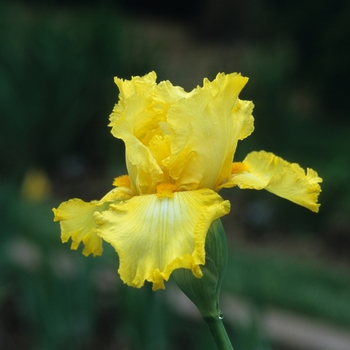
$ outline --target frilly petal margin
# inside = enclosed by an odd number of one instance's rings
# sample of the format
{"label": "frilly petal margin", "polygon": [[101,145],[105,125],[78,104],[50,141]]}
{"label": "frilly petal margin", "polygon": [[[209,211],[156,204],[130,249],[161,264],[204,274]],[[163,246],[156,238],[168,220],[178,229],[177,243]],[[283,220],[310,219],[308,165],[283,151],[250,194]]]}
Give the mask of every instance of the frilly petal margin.
{"label": "frilly petal margin", "polygon": [[169,109],[167,117],[168,127],[171,133],[171,155],[164,161],[164,165],[169,169],[170,176],[174,179],[181,190],[194,190],[200,188],[216,188],[223,180],[229,178],[232,160],[235,152],[238,140],[242,140],[251,134],[254,129],[254,119],[252,115],[253,103],[249,101],[242,101],[237,97],[249,79],[235,73],[226,75],[221,73],[211,82],[205,78],[202,88],[198,87],[191,92],[188,98],[182,99]]}
{"label": "frilly petal margin", "polygon": [[120,265],[118,271],[122,280],[128,285],[139,288],[143,286],[145,281],[153,282],[153,290],[164,289],[164,281],[168,280],[173,270],[180,268],[191,269],[195,277],[201,277],[202,273],[199,265],[203,265],[205,261],[205,241],[208,230],[213,220],[227,214],[230,210],[230,205],[228,201],[224,201],[217,193],[209,189],[202,189],[197,191],[175,192],[173,197],[160,198],[154,194],[150,195],[136,196],[127,201],[111,205],[111,209],[102,213],[96,212],[94,217],[98,227],[97,231],[101,238],[111,244],[119,255]]}
{"label": "frilly petal margin", "polygon": [[96,200],[89,202],[85,202],[80,199],[74,199],[61,203],[57,209],[53,208],[55,222],[60,221],[61,233],[61,239],[63,243],[69,242],[70,237],[72,240],[71,249],[77,250],[81,242],[83,242],[85,246],[82,253],[86,256],[93,253],[93,256],[101,255],[103,250],[102,245],[102,239],[96,234],[96,225],[92,215],[97,211],[106,211],[111,203],[130,198],[130,190],[126,188],[116,188],[108,192],[100,201]]}
{"label": "frilly petal margin", "polygon": [[276,156],[272,153],[262,151],[258,152],[252,152],[248,154],[242,163],[233,163],[232,170],[232,177],[227,183],[221,186],[228,188],[236,185],[242,189],[255,189],[257,190],[264,189],[272,193],[309,209],[314,212],[318,212],[320,204],[317,203],[321,188],[319,184],[323,181],[314,170],[309,168],[306,171],[297,164],[288,162],[281,158]]}
{"label": "frilly petal margin", "polygon": [[133,77],[131,81],[115,78],[115,82],[120,90],[119,101],[115,106],[110,116],[110,123],[112,135],[124,141],[126,149],[126,164],[134,190],[138,193],[151,192],[155,190],[155,184],[163,180],[163,173],[146,145],[142,141],[147,135],[149,131],[157,128],[159,122],[164,119],[163,115],[155,113],[154,109],[150,108],[153,102],[152,95],[152,90],[157,86],[156,81],[156,74],[152,72],[142,77]]}
{"label": "frilly petal margin", "polygon": [[135,191],[139,194],[147,194],[154,193],[156,188],[157,184],[164,180],[164,175],[149,147],[149,143],[153,136],[161,131],[161,125],[165,125],[167,112],[172,105],[182,98],[188,95],[182,88],[173,86],[169,81],[164,81],[159,84],[156,83],[156,73],[152,72],[142,77],[134,77],[130,80],[126,80],[115,78],[115,81],[120,91],[118,104],[114,108],[110,117],[110,123],[112,135],[124,141],[126,148],[126,165]]}

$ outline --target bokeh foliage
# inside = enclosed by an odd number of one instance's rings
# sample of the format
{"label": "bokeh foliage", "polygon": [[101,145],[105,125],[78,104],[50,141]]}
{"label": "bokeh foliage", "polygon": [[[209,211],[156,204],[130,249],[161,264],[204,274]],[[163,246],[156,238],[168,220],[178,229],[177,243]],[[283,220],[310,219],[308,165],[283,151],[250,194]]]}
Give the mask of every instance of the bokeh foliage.
{"label": "bokeh foliage", "polygon": [[77,8],[30,6],[9,3],[1,6],[0,87],[0,99],[2,123],[0,143],[1,153],[2,175],[8,177],[20,175],[30,166],[51,167],[65,154],[72,152],[80,152],[102,164],[107,162],[111,147],[109,133],[106,127],[108,114],[116,100],[117,92],[112,79],[117,75],[123,77],[144,73],[150,69],[147,54],[139,58],[127,55],[130,49],[122,19],[118,12],[101,7],[93,8]]}

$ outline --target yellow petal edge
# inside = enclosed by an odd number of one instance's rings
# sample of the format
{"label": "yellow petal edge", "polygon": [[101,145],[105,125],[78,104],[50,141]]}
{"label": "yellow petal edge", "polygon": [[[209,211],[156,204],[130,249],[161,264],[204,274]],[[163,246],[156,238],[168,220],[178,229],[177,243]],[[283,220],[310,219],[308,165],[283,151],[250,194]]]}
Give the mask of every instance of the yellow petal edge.
{"label": "yellow petal edge", "polygon": [[288,162],[272,153],[262,151],[258,152],[252,152],[248,154],[242,163],[233,163],[231,179],[221,187],[232,187],[236,185],[242,189],[255,189],[257,190],[264,189],[276,195],[291,201],[307,208],[314,212],[318,212],[320,204],[317,203],[321,188],[319,184],[323,181],[314,170],[309,168],[306,171],[297,164]]}
{"label": "yellow petal edge", "polygon": [[63,243],[68,242],[70,238],[72,240],[71,249],[77,250],[82,241],[85,246],[82,253],[86,256],[93,254],[93,256],[97,256],[101,255],[103,250],[102,245],[102,239],[96,234],[96,224],[93,218],[93,214],[97,211],[103,211],[107,209],[111,203],[130,198],[130,189],[126,188],[116,188],[108,192],[100,201],[96,200],[89,202],[85,202],[82,200],[77,198],[61,203],[57,209],[53,207],[54,219],[55,222],[60,221],[61,235],[61,239]]}

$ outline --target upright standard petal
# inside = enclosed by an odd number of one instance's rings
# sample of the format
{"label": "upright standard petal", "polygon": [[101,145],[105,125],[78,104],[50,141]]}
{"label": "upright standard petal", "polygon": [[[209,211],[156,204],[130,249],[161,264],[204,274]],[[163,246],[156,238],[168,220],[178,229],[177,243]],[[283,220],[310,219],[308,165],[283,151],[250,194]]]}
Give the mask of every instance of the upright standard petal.
{"label": "upright standard petal", "polygon": [[316,203],[321,190],[319,183],[323,181],[313,169],[308,168],[306,172],[296,163],[290,163],[275,155],[264,151],[249,153],[242,163],[233,163],[232,170],[232,176],[230,180],[222,186],[228,188],[236,185],[243,189],[255,189],[257,190],[264,189],[279,196],[309,209],[314,212],[318,212],[320,204]]}
{"label": "upright standard petal", "polygon": [[231,165],[238,141],[248,136],[254,130],[252,113],[253,105],[250,101],[241,101],[238,96],[248,79],[243,77],[239,74],[218,74],[214,81],[205,80],[203,88],[199,87],[192,91],[187,98],[182,99],[170,108],[167,117],[168,125],[171,135],[171,156],[163,162],[169,170],[170,176],[174,179],[181,190],[194,190],[198,188],[215,188],[230,178]]}
{"label": "upright standard petal", "polygon": [[80,199],[74,199],[61,203],[59,207],[53,209],[54,215],[54,221],[60,221],[61,233],[61,239],[63,243],[67,242],[71,238],[72,240],[71,249],[77,250],[81,242],[83,242],[85,246],[83,252],[85,256],[92,254],[95,256],[102,254],[102,239],[96,234],[96,224],[93,218],[93,214],[97,211],[103,211],[108,209],[110,203],[130,198],[130,191],[126,188],[117,188],[112,190],[100,200],[98,201],[85,202]]}
{"label": "upright standard petal", "polygon": [[228,213],[230,206],[228,201],[224,201],[217,193],[207,188],[195,191],[168,193],[168,196],[146,195],[134,197],[127,201],[112,205],[110,210],[94,214],[98,228],[98,234],[115,248],[119,256],[120,262],[119,273],[124,283],[134,287],[142,287],[145,281],[153,282],[153,290],[164,289],[164,281],[168,280],[173,270],[180,268],[191,269],[196,277],[201,277],[200,265],[205,263],[205,252],[204,248],[206,235],[212,221]]}
{"label": "upright standard petal", "polygon": [[153,103],[152,92],[156,85],[156,74],[153,72],[143,77],[134,77],[129,81],[116,78],[115,81],[118,86],[120,91],[119,95],[120,99],[118,103],[114,108],[110,117],[110,121],[111,131],[114,136],[124,141],[126,149],[126,163],[132,184],[134,190],[138,193],[152,193],[155,189],[155,184],[163,180],[163,175],[162,171],[144,141],[152,131],[158,128],[158,124],[162,119],[162,115],[157,115],[151,107]]}
{"label": "upright standard petal", "polygon": [[[164,81],[157,85],[156,82],[156,74],[152,72],[143,77],[134,77],[129,81],[116,78],[115,81],[119,88],[120,92],[119,96],[120,100],[114,109],[110,117],[110,125],[114,136],[121,139],[125,142],[126,152],[126,161],[129,174],[135,191],[139,194],[147,194],[154,193],[157,185],[161,182],[168,180],[167,174],[164,174],[164,166],[158,158],[159,152],[153,153],[154,149],[149,147],[151,142],[153,146],[156,140],[163,139],[168,132],[166,125],[166,114],[171,105],[188,94],[182,88],[173,86],[169,81]],[[168,152],[163,157],[168,157],[170,153],[170,147]]]}

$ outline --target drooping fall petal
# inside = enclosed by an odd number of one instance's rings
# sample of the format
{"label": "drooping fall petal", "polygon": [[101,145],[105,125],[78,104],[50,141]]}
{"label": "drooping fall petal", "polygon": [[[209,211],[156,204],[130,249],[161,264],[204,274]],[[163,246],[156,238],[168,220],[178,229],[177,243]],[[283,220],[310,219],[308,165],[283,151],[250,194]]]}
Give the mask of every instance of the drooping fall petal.
{"label": "drooping fall petal", "polygon": [[199,266],[205,262],[205,238],[212,221],[228,213],[230,207],[228,201],[224,201],[217,193],[208,189],[202,189],[197,191],[179,192],[160,197],[155,194],[151,195],[136,196],[127,201],[112,205],[110,210],[94,214],[98,228],[98,234],[115,248],[119,256],[120,262],[119,273],[123,281],[127,284],[134,287],[142,287],[145,281],[153,282],[153,290],[164,288],[164,280],[168,280],[170,275],[175,268],[190,268],[196,277],[201,277],[201,271]]}
{"label": "drooping fall petal", "polygon": [[290,163],[275,155],[264,151],[249,153],[242,163],[233,163],[232,170],[232,177],[223,187],[232,187],[236,185],[243,189],[255,189],[257,190],[264,189],[279,196],[309,209],[314,212],[318,212],[320,206],[317,202],[321,189],[319,184],[323,181],[313,169],[308,168],[306,172],[297,163]]}
{"label": "drooping fall petal", "polygon": [[86,256],[93,254],[94,256],[102,254],[102,239],[96,234],[96,224],[93,218],[93,214],[97,211],[103,211],[108,209],[109,205],[115,201],[124,200],[131,197],[127,189],[117,188],[112,190],[100,200],[98,201],[85,202],[80,199],[74,199],[61,203],[59,207],[53,209],[54,215],[54,221],[60,221],[61,233],[61,239],[63,243],[68,242],[70,238],[72,240],[71,249],[77,250],[82,241],[85,245],[83,253]]}

